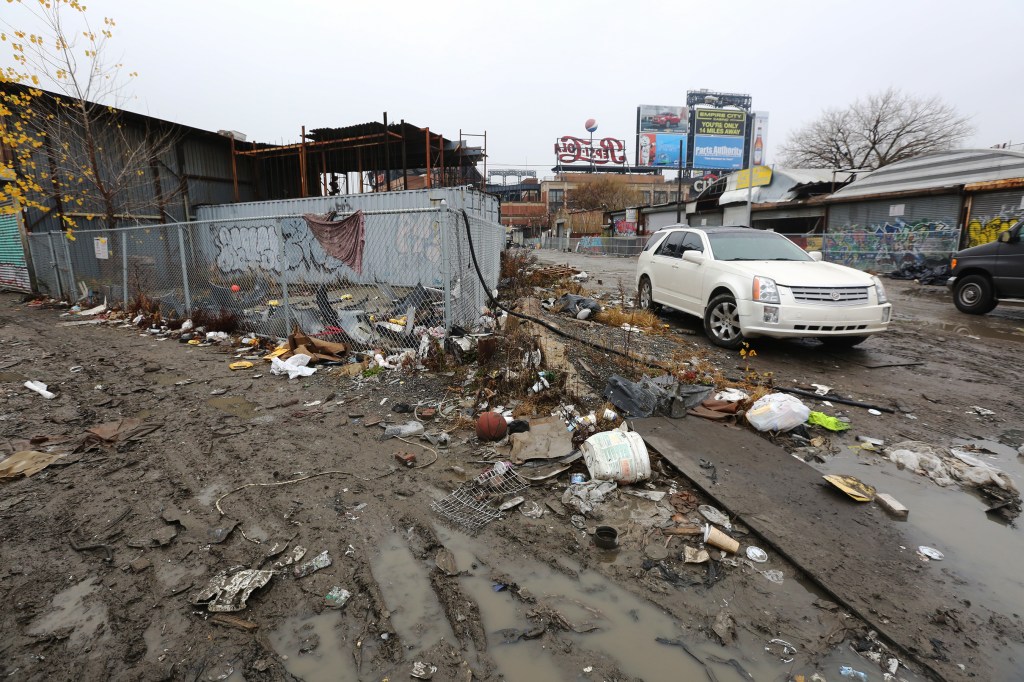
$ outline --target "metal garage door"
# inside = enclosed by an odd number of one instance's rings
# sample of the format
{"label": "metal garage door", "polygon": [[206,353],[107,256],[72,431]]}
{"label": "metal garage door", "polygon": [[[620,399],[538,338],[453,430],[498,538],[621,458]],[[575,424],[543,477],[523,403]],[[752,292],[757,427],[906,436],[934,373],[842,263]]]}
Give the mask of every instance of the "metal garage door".
{"label": "metal garage door", "polygon": [[31,292],[31,283],[22,239],[16,214],[5,212],[13,208],[12,202],[0,203],[0,288],[11,289],[27,292]]}
{"label": "metal garage door", "polygon": [[835,204],[829,206],[828,227],[823,246],[825,259],[869,271],[885,272],[897,269],[906,262],[935,263],[947,261],[958,248],[961,199],[957,194],[940,196],[916,197]]}
{"label": "metal garage door", "polygon": [[967,246],[976,246],[994,241],[999,233],[1009,228],[1024,216],[1024,189],[982,193],[972,195],[971,209],[967,225]]}

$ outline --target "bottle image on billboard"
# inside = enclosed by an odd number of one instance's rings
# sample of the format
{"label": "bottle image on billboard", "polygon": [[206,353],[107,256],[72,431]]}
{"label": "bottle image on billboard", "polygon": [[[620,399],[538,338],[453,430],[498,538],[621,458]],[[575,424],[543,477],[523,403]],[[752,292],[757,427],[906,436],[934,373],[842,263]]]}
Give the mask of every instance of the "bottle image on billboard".
{"label": "bottle image on billboard", "polygon": [[763,159],[763,144],[761,127],[758,125],[756,132],[756,136],[753,149],[753,157],[752,162],[754,166],[762,165]]}

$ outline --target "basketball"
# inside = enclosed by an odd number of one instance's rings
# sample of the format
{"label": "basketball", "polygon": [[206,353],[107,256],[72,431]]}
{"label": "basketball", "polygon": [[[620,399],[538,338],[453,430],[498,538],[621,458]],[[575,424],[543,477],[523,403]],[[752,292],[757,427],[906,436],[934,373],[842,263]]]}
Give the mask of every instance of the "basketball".
{"label": "basketball", "polygon": [[240,291],[241,287],[237,284],[233,284],[231,287],[231,291],[236,293]]}
{"label": "basketball", "polygon": [[482,441],[495,441],[499,440],[505,436],[507,429],[507,424],[504,418],[500,414],[493,412],[485,412],[479,416],[476,426],[476,431],[478,439]]}

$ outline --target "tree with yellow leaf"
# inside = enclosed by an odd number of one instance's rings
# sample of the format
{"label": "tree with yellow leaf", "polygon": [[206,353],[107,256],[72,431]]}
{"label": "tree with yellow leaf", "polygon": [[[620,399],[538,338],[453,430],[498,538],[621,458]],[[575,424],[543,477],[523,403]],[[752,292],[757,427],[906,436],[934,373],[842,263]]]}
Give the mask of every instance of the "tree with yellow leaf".
{"label": "tree with yellow leaf", "polygon": [[115,20],[104,17],[102,27],[94,28],[85,8],[78,0],[6,0],[10,7],[0,19],[0,43],[8,50],[10,63],[0,71],[0,161],[16,180],[0,187],[0,200],[12,198],[38,216],[34,222],[38,223],[47,215],[55,217],[71,239],[74,227],[113,228],[123,224],[165,222],[167,205],[177,192],[179,184],[159,175],[174,153],[175,134],[169,126],[160,130],[146,117],[133,116],[122,110],[127,82],[138,75],[107,59],[108,42],[113,36]]}

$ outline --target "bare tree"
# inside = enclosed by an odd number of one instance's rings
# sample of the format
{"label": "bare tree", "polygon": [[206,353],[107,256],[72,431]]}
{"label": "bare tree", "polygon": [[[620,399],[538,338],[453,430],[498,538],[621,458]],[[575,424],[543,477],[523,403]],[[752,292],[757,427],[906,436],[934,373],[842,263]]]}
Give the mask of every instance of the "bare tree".
{"label": "bare tree", "polygon": [[567,198],[567,203],[570,208],[581,210],[597,210],[612,211],[638,205],[641,201],[641,193],[633,188],[607,177],[599,177],[569,191]]}
{"label": "bare tree", "polygon": [[[39,4],[19,1],[21,16],[6,12],[0,24],[15,65],[0,75],[0,112],[6,127],[19,133],[3,140],[9,151],[6,163],[20,179],[10,187],[24,205],[44,211],[56,210],[66,230],[76,227],[79,219],[99,219],[103,227],[112,228],[120,221],[163,221],[165,209],[181,183],[160,181],[160,168],[170,169],[176,136],[171,127],[157,129],[143,117],[126,117],[123,110],[126,82],[138,74],[124,72],[124,65],[108,59],[108,41],[113,37],[114,20],[104,17],[102,29],[94,30],[82,5],[76,0],[49,0]],[[37,27],[32,30],[12,25],[12,20]]]}
{"label": "bare tree", "polygon": [[963,142],[973,131],[968,118],[961,116],[954,107],[937,97],[918,98],[893,88],[857,100],[844,109],[825,109],[818,118],[792,133],[781,148],[784,164],[793,167],[820,168],[851,168],[874,169],[923,154],[951,149]]}

